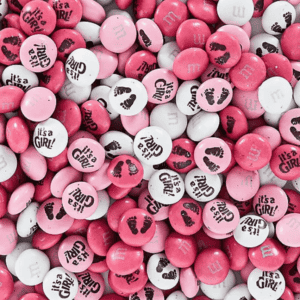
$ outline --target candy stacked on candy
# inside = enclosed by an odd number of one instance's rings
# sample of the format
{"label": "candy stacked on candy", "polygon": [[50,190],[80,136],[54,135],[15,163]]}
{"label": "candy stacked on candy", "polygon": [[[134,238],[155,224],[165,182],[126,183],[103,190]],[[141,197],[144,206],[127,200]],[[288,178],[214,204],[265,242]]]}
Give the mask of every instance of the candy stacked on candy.
{"label": "candy stacked on candy", "polygon": [[300,300],[300,82],[300,0],[279,1],[265,0],[115,0],[73,0],[29,1],[5,0],[0,3],[0,65],[2,84],[0,92],[0,300],[81,300],[85,299],[98,300],[183,300],[187,299],[204,300]]}

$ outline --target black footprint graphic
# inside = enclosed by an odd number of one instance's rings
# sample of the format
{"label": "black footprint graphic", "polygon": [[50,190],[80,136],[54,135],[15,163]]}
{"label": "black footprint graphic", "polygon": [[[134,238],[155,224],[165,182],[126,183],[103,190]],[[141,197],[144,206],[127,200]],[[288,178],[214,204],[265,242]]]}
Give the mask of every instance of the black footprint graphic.
{"label": "black footprint graphic", "polygon": [[219,170],[218,169],[221,167],[217,165],[214,162],[210,161],[210,159],[206,156],[204,156],[203,159],[203,161],[208,168],[211,172],[215,172]]}
{"label": "black footprint graphic", "polygon": [[146,299],[147,300],[153,300],[154,294],[154,290],[150,287],[146,287],[144,288]]}
{"label": "black footprint graphic", "polygon": [[298,130],[294,127],[292,127],[291,126],[290,131],[297,140],[300,140],[300,131],[296,131]]}
{"label": "black footprint graphic", "polygon": [[284,32],[284,28],[283,30],[280,25],[279,26],[278,22],[274,22],[276,23],[271,26],[271,30],[273,30],[275,32],[279,33],[283,33]]}
{"label": "black footprint graphic", "polygon": [[213,88],[208,88],[210,89],[205,89],[204,93],[207,101],[209,105],[213,105],[214,103],[214,93],[215,89]]}
{"label": "black footprint graphic", "polygon": [[153,167],[155,170],[159,170],[168,168],[168,164],[167,166],[166,162],[163,162],[159,164],[153,165]]}
{"label": "black footprint graphic", "polygon": [[53,220],[54,217],[53,212],[53,208],[54,202],[52,202],[47,204],[46,204],[44,208],[46,214],[48,219],[51,220]]}
{"label": "black footprint graphic", "polygon": [[285,12],[287,13],[283,14],[284,20],[285,18],[286,27],[290,26],[292,21],[292,13],[290,12]]}
{"label": "black footprint graphic", "polygon": [[132,300],[140,300],[140,299],[137,292],[133,294],[130,298]]}
{"label": "black footprint graphic", "polygon": [[9,36],[11,37],[7,37],[3,39],[3,42],[6,44],[10,44],[14,46],[16,45],[20,46],[22,42],[20,38],[16,36]]}
{"label": "black footprint graphic", "polygon": [[262,45],[262,47],[268,51],[270,53],[278,53],[279,51],[279,49],[275,46],[267,42],[263,42]]}
{"label": "black footprint graphic", "polygon": [[142,234],[146,233],[151,226],[153,222],[152,218],[151,218],[148,216],[144,216],[144,219],[143,226],[140,231]]}
{"label": "black footprint graphic", "polygon": [[222,147],[215,147],[211,148],[207,148],[205,151],[205,152],[207,155],[211,155],[221,158],[223,158],[224,151]]}
{"label": "black footprint graphic", "polygon": [[152,44],[151,41],[144,31],[144,30],[141,29],[139,32],[140,36],[141,36],[144,43],[146,47],[148,47]]}
{"label": "black footprint graphic", "polygon": [[50,82],[51,78],[51,76],[50,75],[46,75],[42,73],[40,73],[39,77],[41,81],[45,83],[46,84],[48,84]]}
{"label": "black footprint graphic", "polygon": [[234,125],[236,121],[233,117],[229,116],[227,116],[227,132],[231,134],[233,130],[234,126]]}
{"label": "black footprint graphic", "polygon": [[64,40],[63,40],[59,48],[58,49],[59,52],[63,52],[67,49],[68,49],[74,44],[76,43],[72,40],[73,39],[68,38]]}
{"label": "black footprint graphic", "polygon": [[174,271],[170,271],[169,273],[163,273],[162,278],[165,279],[169,279],[173,280],[177,278],[177,272],[176,270],[172,270]]}
{"label": "black footprint graphic", "polygon": [[187,167],[192,164],[192,161],[190,160],[185,161],[187,162],[173,162],[173,166],[177,169],[183,169]]}
{"label": "black footprint graphic", "polygon": [[264,0],[258,0],[255,5],[254,8],[255,11],[261,12],[263,10],[264,4]]}
{"label": "black footprint graphic", "polygon": [[116,165],[114,169],[113,170],[112,175],[115,177],[120,178],[122,177],[121,173],[122,171],[122,167],[124,163],[123,161],[119,161]]}
{"label": "black footprint graphic", "polygon": [[228,52],[227,51],[224,55],[219,57],[215,58],[215,62],[221,65],[223,65],[228,61],[230,57],[230,53]]}
{"label": "black footprint graphic", "polygon": [[260,57],[262,57],[262,49],[260,47],[256,49],[256,55]]}
{"label": "black footprint graphic", "polygon": [[135,235],[139,232],[138,231],[136,227],[137,222],[136,219],[137,219],[136,216],[135,216],[128,218],[127,223],[132,233]]}
{"label": "black footprint graphic", "polygon": [[63,207],[62,206],[56,216],[56,219],[59,220],[63,218],[66,214],[66,213]]}
{"label": "black footprint graphic", "polygon": [[297,80],[299,81],[300,79],[300,72],[298,71],[293,69],[293,75],[296,79]]}
{"label": "black footprint graphic", "polygon": [[137,95],[133,94],[131,96],[122,103],[120,104],[121,106],[122,107],[127,110],[131,108],[131,107],[135,101],[136,100],[136,96]]}
{"label": "black footprint graphic", "polygon": [[14,61],[17,57],[19,55],[14,54],[9,50],[8,50],[6,46],[3,45],[1,48],[2,52],[9,61]]}
{"label": "black footprint graphic", "polygon": [[177,145],[173,148],[172,153],[180,156],[185,156],[187,158],[191,157],[191,153],[183,148],[179,145]]}
{"label": "black footprint graphic", "polygon": [[185,203],[184,202],[183,207],[192,211],[198,215],[199,215],[199,206],[197,204],[191,203]]}
{"label": "black footprint graphic", "polygon": [[114,96],[116,96],[121,95],[125,93],[129,93],[131,92],[131,88],[125,87],[115,87],[114,92]]}
{"label": "black footprint graphic", "polygon": [[300,117],[296,117],[296,118],[291,119],[291,123],[294,125],[300,124]]}
{"label": "black footprint graphic", "polygon": [[105,151],[110,152],[108,151],[113,151],[119,149],[121,149],[121,147],[119,143],[116,141],[114,140],[108,144],[104,147]]}
{"label": "black footprint graphic", "polygon": [[130,176],[134,175],[138,173],[138,169],[135,164],[131,162],[132,161],[128,159],[127,161],[126,159],[126,163],[128,166],[129,174]]}
{"label": "black footprint graphic", "polygon": [[181,215],[186,226],[189,227],[193,226],[195,223],[190,216],[189,216],[185,210],[181,210]]}
{"label": "black footprint graphic", "polygon": [[170,262],[167,258],[160,258],[160,259],[156,268],[156,271],[159,273],[161,273],[163,270]]}
{"label": "black footprint graphic", "polygon": [[218,43],[212,42],[209,46],[211,51],[217,51],[219,50],[224,51],[226,50],[226,46]]}
{"label": "black footprint graphic", "polygon": [[223,103],[227,98],[229,94],[230,93],[228,89],[224,88],[222,88],[222,92],[218,101],[217,100],[217,104],[219,104],[219,105]]}
{"label": "black footprint graphic", "polygon": [[23,8],[21,4],[20,4],[18,0],[11,0],[11,4],[20,10],[24,9]]}

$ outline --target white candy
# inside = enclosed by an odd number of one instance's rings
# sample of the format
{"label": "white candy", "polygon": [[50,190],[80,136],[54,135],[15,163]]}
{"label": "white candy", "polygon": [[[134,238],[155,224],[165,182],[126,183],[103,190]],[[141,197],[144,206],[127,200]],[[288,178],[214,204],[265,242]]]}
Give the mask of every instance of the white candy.
{"label": "white candy", "polygon": [[33,286],[39,284],[43,282],[44,278],[50,269],[50,261],[47,255],[43,252],[39,250],[35,249],[29,249],[22,252],[19,256],[16,262],[15,267],[15,271],[17,276],[22,283],[26,285]]}
{"label": "white candy", "polygon": [[24,238],[33,235],[34,233],[38,228],[37,221],[36,217],[38,208],[39,208],[39,204],[37,202],[33,202],[19,215],[16,228],[19,236]]}
{"label": "white candy", "polygon": [[247,248],[252,248],[256,247],[260,245],[265,241],[269,234],[269,227],[266,221],[262,218],[258,216],[254,215],[246,215],[241,218],[238,226],[234,231],[234,237],[237,242],[241,245]]}
{"label": "white candy", "polygon": [[289,82],[285,79],[279,76],[275,76],[268,79],[264,81],[261,85],[258,90],[258,98],[262,107],[270,114],[279,114],[285,112],[288,108],[291,103],[293,94],[292,88]]}
{"label": "white candy", "polygon": [[284,32],[285,29],[289,26],[294,23],[296,16],[296,11],[292,4],[291,4],[286,1],[278,1],[280,2],[275,2],[270,4],[266,9],[263,14],[262,19],[262,25],[265,31],[270,34],[274,35],[278,35]]}
{"label": "white candy", "polygon": [[103,146],[106,153],[106,157],[112,159],[117,156],[125,154],[128,155],[132,156],[134,155],[133,146],[133,142],[132,138],[128,135],[122,132],[118,131],[109,131],[104,134],[100,137],[99,143]]}
{"label": "white candy", "polygon": [[212,299],[223,299],[228,292],[229,290],[233,288],[236,282],[236,279],[233,271],[229,270],[228,274],[225,279],[224,281],[219,284],[213,285],[203,284],[205,283],[201,282],[200,287],[204,294],[208,297]]}
{"label": "white candy", "polygon": [[5,85],[9,85],[16,86],[20,88],[25,92],[26,92],[30,89],[39,85],[39,81],[37,75],[34,73],[26,69],[24,66],[20,65],[12,65],[5,68],[2,74],[2,80],[4,84]]}
{"label": "white candy", "polygon": [[269,184],[274,184],[282,188],[286,183],[288,181],[284,180],[283,180],[277,177],[272,171],[269,164],[266,165],[266,166],[258,170],[259,173],[260,183],[261,186]]}
{"label": "white candy", "polygon": [[87,44],[90,44],[90,46],[94,46],[102,44],[101,43],[99,35],[100,31],[100,26],[94,23],[85,21],[83,22],[79,22],[74,28],[74,30],[77,30],[82,36]]}
{"label": "white candy", "polygon": [[217,130],[219,126],[220,122],[220,118],[218,114],[219,113],[212,113],[204,111],[200,111],[200,112],[193,116],[190,120],[187,127],[187,134],[190,139],[197,142],[213,135]]}
{"label": "white candy", "polygon": [[12,274],[15,276],[16,276],[15,267],[16,262],[20,254],[24,251],[28,249],[32,249],[32,247],[31,243],[27,242],[20,242],[22,243],[18,243],[16,247],[11,253],[6,256],[6,265],[11,274]]}
{"label": "white candy", "polygon": [[1,182],[5,181],[12,177],[16,170],[17,166],[17,159],[15,154],[9,147],[2,145],[0,145],[0,182]]}
{"label": "white candy", "polygon": [[251,295],[248,289],[246,284],[239,284],[232,288],[226,295],[224,299],[225,300],[238,300],[242,299],[247,300],[251,300]]}
{"label": "white candy", "polygon": [[221,175],[217,174],[208,174],[204,172],[198,168],[194,168],[194,169],[188,172],[185,179],[185,189],[189,196],[197,201],[202,202],[207,202],[217,197],[220,191],[223,181]]}
{"label": "white candy", "polygon": [[91,85],[85,86],[86,87],[81,87],[74,85],[67,77],[61,89],[58,93],[59,96],[63,99],[68,99],[72,100],[79,105],[86,101],[89,97],[91,92]]}
{"label": "white candy", "polygon": [[176,42],[174,41],[170,41],[172,42],[165,42],[165,43],[162,47],[158,53],[157,60],[158,64],[160,68],[165,68],[171,71],[173,71],[173,64],[176,57],[181,51]]}
{"label": "white candy", "polygon": [[74,84],[78,86],[83,87],[91,85],[96,79],[98,75],[100,68],[99,62],[96,55],[92,51],[82,48],[80,48],[75,50],[69,55],[65,65],[66,74],[69,80]]}
{"label": "white candy", "polygon": [[134,142],[134,152],[138,159],[142,162],[146,164],[152,165],[156,165],[161,163],[165,161],[169,156],[172,150],[172,141],[168,133],[163,129],[159,127],[154,126],[150,126],[139,131],[135,137]]}
{"label": "white candy", "polygon": [[[284,291],[286,286],[284,277],[280,271],[269,272],[261,270],[256,268],[249,275],[247,283],[250,294],[257,300],[272,300],[280,298]],[[271,280],[273,281],[272,285],[268,284]]]}
{"label": "white candy", "polygon": [[159,253],[161,254],[155,254],[151,256],[148,262],[147,267],[147,274],[150,281],[153,285],[162,290],[167,290],[172,288],[176,286],[179,280],[179,269],[171,264],[167,258],[165,254]]}
{"label": "white candy", "polygon": [[254,10],[254,5],[252,0],[242,0],[244,1],[236,0],[219,0],[217,4],[217,12],[219,17],[225,24],[229,24],[241,26],[245,25],[252,17]]}
{"label": "white candy", "polygon": [[177,107],[174,103],[164,103],[166,104],[157,105],[152,111],[150,115],[150,126],[157,126],[162,128],[167,131],[171,138],[171,139],[175,139],[181,136],[184,132],[187,126],[187,118]]}
{"label": "white candy", "polygon": [[180,291],[176,291],[172,293],[165,299],[168,300],[187,300],[187,297]]}
{"label": "white candy", "polygon": [[[76,296],[78,289],[78,281],[75,275],[61,267],[57,267],[50,270],[45,277],[43,281],[43,289],[45,294],[49,299],[54,300],[59,300],[63,299],[68,300],[72,300]],[[64,282],[67,283],[68,284],[64,284]]]}
{"label": "white candy", "polygon": [[151,177],[149,181],[148,186],[149,192],[153,199],[157,201],[166,205],[173,204],[177,202],[183,197],[185,189],[184,188],[184,182],[182,178],[175,171],[166,169],[161,169],[163,170],[156,171]]}
{"label": "white candy", "polygon": [[63,152],[67,145],[68,141],[68,134],[66,129],[62,123],[55,119],[50,118],[42,122],[37,125],[34,131],[33,140],[33,144],[36,150],[43,156],[51,158],[57,156]]}
{"label": "white candy", "polygon": [[180,86],[178,89],[176,96],[176,104],[179,110],[184,114],[189,116],[194,115],[199,112],[200,112],[201,109],[197,102],[196,97],[197,91],[200,85],[200,82],[196,80],[192,80],[190,81],[184,81]]}
{"label": "white candy", "polygon": [[261,33],[256,35],[251,38],[250,43],[250,52],[255,54],[259,56],[263,56],[270,53],[277,53],[282,54],[281,46],[280,45],[280,41],[275,37],[269,34],[265,33]]}
{"label": "white candy", "polygon": [[109,93],[109,100],[111,104],[113,109],[117,112],[122,115],[128,116],[132,116],[137,114],[141,112],[147,104],[148,98],[148,94],[146,89],[144,85],[139,81],[135,79],[129,78],[124,78],[115,83],[112,87]]}

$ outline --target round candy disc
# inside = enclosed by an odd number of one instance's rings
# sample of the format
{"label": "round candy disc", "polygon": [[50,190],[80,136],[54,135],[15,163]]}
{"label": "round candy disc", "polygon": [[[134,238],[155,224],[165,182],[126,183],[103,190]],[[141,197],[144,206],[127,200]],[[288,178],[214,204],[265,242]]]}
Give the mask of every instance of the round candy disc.
{"label": "round candy disc", "polygon": [[55,267],[48,272],[43,281],[43,290],[45,294],[49,299],[58,300],[64,299],[67,300],[72,300],[76,296],[78,289],[78,281],[75,275],[62,267]]}
{"label": "round candy disc", "polygon": [[260,245],[265,241],[269,234],[269,228],[266,221],[262,218],[258,216],[254,215],[246,215],[240,219],[240,221],[237,227],[234,231],[234,237],[237,242],[241,245],[247,248],[252,248],[256,247]]}
{"label": "round candy disc", "polygon": [[134,187],[140,183],[143,177],[144,172],[142,164],[135,158],[131,156],[127,155],[120,155],[112,160],[107,170],[107,174],[110,181],[114,184],[119,187]]}
{"label": "round candy disc", "polygon": [[156,171],[151,177],[148,184],[149,193],[155,200],[161,203],[166,205],[173,204],[179,201],[183,196],[185,191],[184,186],[184,182],[180,175],[174,171],[166,169],[161,169],[163,170]]}
{"label": "round candy disc", "polygon": [[85,182],[75,182],[68,185],[64,191],[62,197],[62,203],[64,208],[69,216],[76,219],[85,219],[89,217],[96,211],[98,204],[98,198],[97,193],[93,186]]}
{"label": "round candy disc", "polygon": [[[285,280],[281,272],[277,270],[278,271],[272,272],[264,271],[257,268],[250,273],[248,278],[247,283],[249,291],[253,297],[258,300],[268,300],[279,299],[283,293],[285,289]],[[272,282],[272,284],[268,283]]]}
{"label": "round candy disc", "polygon": [[66,61],[65,68],[68,79],[75,85],[82,87],[90,86],[96,79],[100,69],[99,62],[95,54],[91,50],[80,48],[75,50],[68,56],[68,60]]}
{"label": "round candy disc", "polygon": [[39,153],[46,157],[51,157],[49,158],[55,157],[62,153],[66,147],[68,142],[68,135],[67,131],[65,127],[62,123],[55,119],[51,118],[43,122],[39,123],[36,127],[34,131],[33,138],[33,144]]}
{"label": "round candy disc", "polygon": [[235,205],[230,202],[231,201],[220,199],[215,199],[212,201],[208,202],[205,206],[203,210],[203,221],[205,226],[210,230],[216,233],[221,234],[225,234],[230,232],[234,230],[238,226],[240,218],[239,212]]}
{"label": "round candy disc", "polygon": [[62,205],[61,199],[51,198],[42,203],[37,213],[37,221],[40,228],[47,233],[52,234],[60,234],[65,232],[73,225],[74,219],[67,214]]}
{"label": "round candy disc", "polygon": [[58,254],[59,260],[62,266],[67,270],[71,272],[76,272],[76,273],[85,271],[93,262],[94,254],[88,244],[85,238],[81,236],[77,235],[73,235],[68,237],[63,240],[59,247]]}
{"label": "round candy disc", "polygon": [[290,247],[300,247],[300,234],[299,236],[300,228],[299,229],[300,221],[300,214],[298,213],[292,213],[286,215],[277,223],[276,230],[276,234],[279,241],[284,245]]}
{"label": "round candy disc", "polygon": [[172,141],[168,133],[163,129],[159,127],[155,126],[149,126],[139,131],[135,137],[134,142],[134,152],[138,159],[143,163],[150,165],[154,165],[159,164],[165,161],[169,156],[172,150]]}
{"label": "round candy disc", "polygon": [[223,172],[229,166],[232,156],[231,151],[229,147],[222,139],[213,137],[211,138],[207,138],[199,142],[194,151],[195,161],[198,167],[203,171],[209,174],[217,174]]}
{"label": "round candy disc", "polygon": [[138,208],[133,208],[125,212],[122,216],[119,223],[118,230],[121,239],[127,244],[131,246],[138,247],[144,245],[150,241],[153,237],[155,233],[155,222],[153,218],[149,213],[142,209]]}
{"label": "round candy disc", "polygon": [[104,162],[105,158],[105,151],[101,144],[89,138],[80,138],[71,143],[68,149],[68,159],[71,165],[77,170],[81,172],[87,173],[96,171],[100,169]]}

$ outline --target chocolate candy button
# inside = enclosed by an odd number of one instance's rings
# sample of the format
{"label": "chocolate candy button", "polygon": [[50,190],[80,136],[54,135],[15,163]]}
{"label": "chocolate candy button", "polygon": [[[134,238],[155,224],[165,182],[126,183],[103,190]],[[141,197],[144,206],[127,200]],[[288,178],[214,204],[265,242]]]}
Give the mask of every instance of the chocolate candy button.
{"label": "chocolate candy button", "polygon": [[185,180],[185,189],[189,196],[197,201],[202,202],[206,202],[216,198],[216,197],[220,191],[222,184],[222,178],[217,174],[208,174],[204,172],[198,168],[196,168],[187,173]]}
{"label": "chocolate candy button", "polygon": [[226,170],[230,163],[232,154],[229,147],[222,139],[218,138],[206,138],[198,143],[197,147],[195,149],[194,153],[195,157],[195,161],[198,167],[203,171],[209,174],[218,174]]}
{"label": "chocolate candy button", "polygon": [[300,156],[300,151],[299,147],[290,144],[286,144],[278,147],[273,151],[272,156],[270,163],[270,167],[273,173],[278,177],[283,180],[294,180],[300,177],[300,161],[299,154]]}
{"label": "chocolate candy button", "polygon": [[87,138],[79,138],[72,143],[68,149],[68,159],[71,165],[77,170],[81,172],[87,173],[96,171],[100,169],[104,162],[105,158],[105,151],[103,147],[97,142],[91,139]]}
{"label": "chocolate candy button", "polygon": [[63,193],[62,198],[62,203],[65,210],[68,215],[75,219],[85,219],[91,216],[96,210],[99,202],[96,190],[89,184],[85,182],[79,181],[81,182],[75,182],[67,186]]}
{"label": "chocolate candy button", "polygon": [[69,56],[67,62],[66,60],[65,68],[68,79],[74,84],[78,86],[85,87],[92,84],[96,79],[100,69],[99,62],[95,54],[91,50],[80,48],[73,51]]}
{"label": "chocolate candy button", "polygon": [[39,227],[47,233],[52,234],[58,234],[66,232],[72,225],[75,220],[69,216],[64,209],[62,205],[62,200],[54,198],[50,198],[44,202],[40,207],[37,214],[37,220]]}
{"label": "chocolate candy button", "polygon": [[144,210],[137,208],[133,208],[124,213],[121,218],[119,223],[118,230],[121,239],[127,244],[131,246],[138,247],[144,245],[150,241],[153,237],[155,233],[155,222],[152,216]]}
{"label": "chocolate candy button", "polygon": [[71,272],[75,272],[77,273],[85,271],[93,262],[94,254],[90,248],[85,238],[81,236],[77,235],[73,235],[68,237],[63,240],[59,247],[58,254],[59,260],[62,266],[67,270]]}
{"label": "chocolate candy button", "polygon": [[165,254],[159,253],[161,254],[155,254],[151,256],[148,262],[147,269],[147,273],[150,281],[153,285],[162,290],[167,290],[171,289],[175,287],[179,281],[179,269],[171,264],[169,260],[167,258]]}
{"label": "chocolate candy button", "polygon": [[45,294],[49,299],[58,300],[64,299],[69,300],[74,299],[77,293],[78,289],[78,280],[74,274],[61,267],[55,267],[48,272],[43,281],[43,290]]}
{"label": "chocolate candy button", "polygon": [[179,174],[171,170],[165,169],[161,169],[163,170],[156,171],[151,177],[149,181],[148,187],[150,195],[157,201],[161,203],[166,205],[173,204],[179,201],[183,196],[185,191],[184,186],[184,182]]}
{"label": "chocolate candy button", "polygon": [[55,157],[62,153],[65,149],[68,143],[68,133],[65,127],[62,123],[55,119],[50,118],[45,121],[38,124],[34,130],[33,139],[33,144],[37,151],[41,154],[46,157],[51,157],[49,158]]}
{"label": "chocolate candy button", "polygon": [[267,239],[269,232],[269,228],[266,221],[260,217],[255,215],[246,215],[240,219],[239,225],[237,227],[234,231],[234,237],[237,242],[243,246],[247,248],[252,248],[256,247],[260,245]]}
{"label": "chocolate candy button", "polygon": [[[261,270],[257,268],[250,273],[248,278],[247,283],[249,291],[253,297],[258,300],[271,300],[280,298],[283,293],[285,289],[285,280],[282,273],[280,271],[270,272]],[[272,285],[269,284],[270,281],[272,281]]]}

